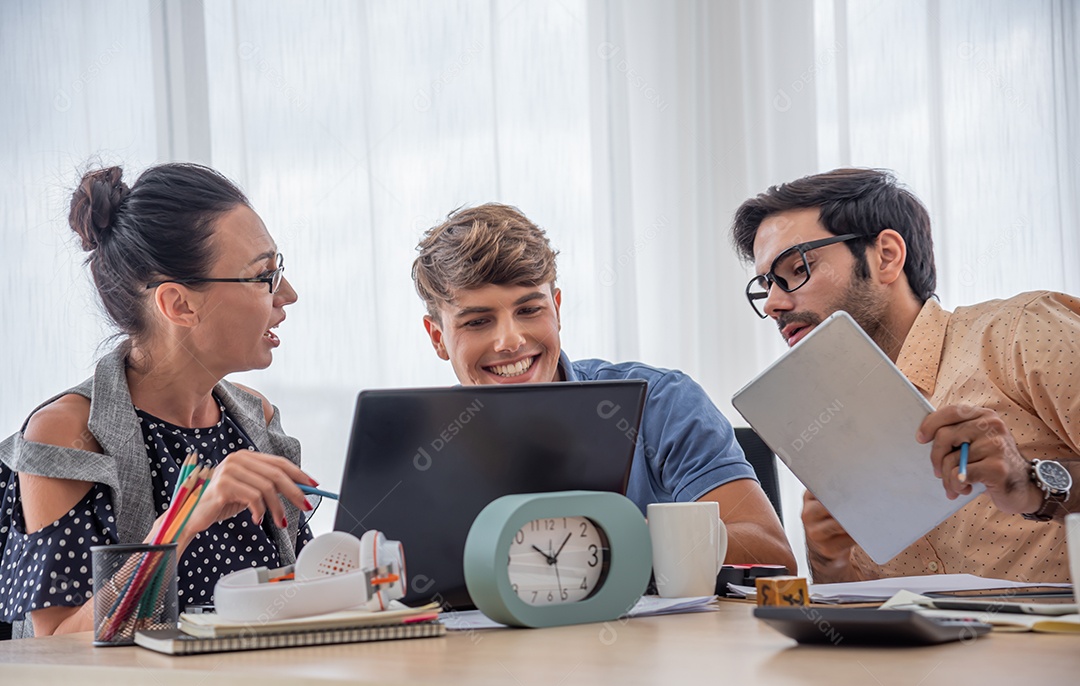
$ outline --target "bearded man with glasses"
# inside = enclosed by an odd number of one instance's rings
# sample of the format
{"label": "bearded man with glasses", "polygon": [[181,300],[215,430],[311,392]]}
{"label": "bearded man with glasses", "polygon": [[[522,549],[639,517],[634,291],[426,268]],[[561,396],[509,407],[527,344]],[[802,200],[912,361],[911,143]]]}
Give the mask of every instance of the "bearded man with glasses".
{"label": "bearded man with glasses", "polygon": [[[741,205],[735,214],[731,235],[741,257],[753,263],[755,273],[744,293],[757,316],[772,319],[788,344],[794,346],[834,311],[846,310],[936,408],[920,426],[916,440],[933,444],[930,465],[949,498],[970,493],[973,483],[983,483],[987,491],[885,565],[875,564],[810,492],[804,495],[803,520],[814,581],[830,582],[940,573],[964,573],[1029,582],[1064,582],[1070,579],[1065,541],[1064,514],[1080,510],[1080,490],[1071,484],[1080,474],[1080,396],[1070,384],[1080,351],[1080,298],[1042,290],[945,312],[935,298],[936,276],[929,216],[920,201],[886,170],[840,169],[772,187]],[[959,479],[960,447],[967,442],[970,448],[966,479]]]}

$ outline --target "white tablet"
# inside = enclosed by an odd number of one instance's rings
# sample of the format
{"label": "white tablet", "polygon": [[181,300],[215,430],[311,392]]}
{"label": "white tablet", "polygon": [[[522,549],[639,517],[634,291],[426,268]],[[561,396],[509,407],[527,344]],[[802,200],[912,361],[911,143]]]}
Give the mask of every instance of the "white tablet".
{"label": "white tablet", "polygon": [[733,405],[805,486],[815,495],[876,564],[884,564],[984,491],[984,486],[976,483],[971,494],[948,501],[940,480],[934,476],[930,458],[931,444],[919,444],[914,438],[919,425],[934,408],[845,311],[834,313],[734,396]]}

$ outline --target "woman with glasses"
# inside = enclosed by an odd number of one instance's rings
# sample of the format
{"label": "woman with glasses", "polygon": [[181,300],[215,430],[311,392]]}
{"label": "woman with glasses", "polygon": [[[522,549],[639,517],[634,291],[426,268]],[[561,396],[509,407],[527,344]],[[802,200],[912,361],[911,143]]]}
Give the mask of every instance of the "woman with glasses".
{"label": "woman with glasses", "polygon": [[253,390],[223,380],[230,373],[268,367],[280,342],[275,332],[297,295],[283,275],[283,260],[261,219],[235,184],[210,168],[189,164],[165,164],[147,169],[129,189],[118,166],[87,172],[71,199],[69,223],[80,239],[101,301],[119,332],[120,344],[98,362],[93,377],[41,404],[18,432],[0,444],[0,621],[15,622],[15,636],[43,635],[93,629],[91,546],[149,542],[161,524],[186,456],[194,452],[202,464],[214,467],[213,477],[179,537],[179,607],[212,602],[213,586],[222,575],[245,567],[290,565],[311,535],[300,512],[312,509],[296,483],[315,484],[300,468],[300,443],[284,433],[275,407]]}

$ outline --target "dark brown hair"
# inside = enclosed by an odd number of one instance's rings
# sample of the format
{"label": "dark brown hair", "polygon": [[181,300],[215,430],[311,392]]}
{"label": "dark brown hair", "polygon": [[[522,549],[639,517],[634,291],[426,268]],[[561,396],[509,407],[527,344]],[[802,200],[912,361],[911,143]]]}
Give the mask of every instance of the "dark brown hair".
{"label": "dark brown hair", "polygon": [[417,248],[419,255],[413,263],[412,274],[417,292],[426,305],[430,315],[438,321],[438,309],[441,304],[452,302],[456,291],[474,289],[490,285],[538,286],[556,281],[556,255],[544,232],[515,207],[493,203],[489,203],[472,208],[458,209],[450,214],[445,222],[426,231]]}
{"label": "dark brown hair", "polygon": [[106,311],[121,332],[134,339],[148,334],[147,284],[153,280],[204,278],[213,260],[211,241],[215,221],[222,215],[240,205],[249,206],[247,198],[232,182],[214,170],[195,164],[170,163],[151,167],[141,174],[130,189],[122,180],[122,168],[114,167],[92,170],[84,174],[71,199],[69,224],[81,240],[82,248],[91,253],[87,259],[94,282]]}
{"label": "dark brown hair", "polygon": [[904,270],[913,293],[923,303],[933,296],[936,286],[936,272],[929,215],[922,203],[887,170],[875,169],[843,168],[820,174],[803,177],[795,181],[770,187],[764,192],[744,202],[735,213],[732,226],[732,239],[739,256],[748,261],[754,261],[753,246],[757,231],[764,218],[774,214],[796,209],[819,208],[821,225],[834,235],[853,234],[863,236],[864,240],[853,240],[846,243],[856,259],[856,273],[863,279],[870,277],[865,250],[882,230],[891,229],[899,233],[907,245],[907,256]]}

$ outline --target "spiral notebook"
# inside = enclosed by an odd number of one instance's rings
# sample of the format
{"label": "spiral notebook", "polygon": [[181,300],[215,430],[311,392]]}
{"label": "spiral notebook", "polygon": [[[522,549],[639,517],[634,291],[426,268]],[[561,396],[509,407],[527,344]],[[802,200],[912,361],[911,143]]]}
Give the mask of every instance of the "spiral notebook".
{"label": "spiral notebook", "polygon": [[146,630],[136,632],[134,639],[137,645],[158,652],[173,655],[185,655],[294,647],[315,646],[362,642],[444,636],[447,627],[437,621],[408,624],[266,634],[252,634],[211,638],[195,637],[184,633],[178,629]]}
{"label": "spiral notebook", "polygon": [[239,622],[226,619],[214,613],[202,614],[181,613],[179,627],[184,633],[201,638],[218,638],[228,636],[309,632],[336,629],[350,629],[427,621],[438,617],[440,607],[434,603],[415,608],[408,607],[395,600],[390,603],[389,609],[377,612],[364,609],[350,609],[319,615],[281,620],[271,620],[256,622]]}

